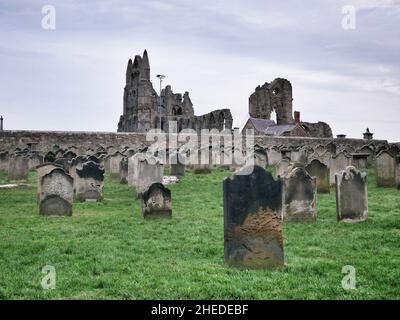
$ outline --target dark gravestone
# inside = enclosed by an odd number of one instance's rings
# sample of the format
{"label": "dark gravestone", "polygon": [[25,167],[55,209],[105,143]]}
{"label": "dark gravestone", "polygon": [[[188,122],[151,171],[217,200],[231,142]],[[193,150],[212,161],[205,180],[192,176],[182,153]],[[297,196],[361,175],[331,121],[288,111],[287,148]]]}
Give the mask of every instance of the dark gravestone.
{"label": "dark gravestone", "polygon": [[51,151],[50,151],[45,155],[44,160],[45,163],[50,163],[55,161],[56,159],[56,155]]}
{"label": "dark gravestone", "polygon": [[[259,269],[281,267],[284,263],[282,225],[281,215],[282,201],[282,183],[279,178],[276,182],[270,173],[258,166],[254,166],[253,171],[246,167],[239,170],[232,176],[224,180],[223,184],[224,200],[224,238],[225,260],[228,265],[240,268]],[[253,172],[248,175],[241,175],[245,172]]]}
{"label": "dark gravestone", "polygon": [[368,215],[368,203],[367,182],[367,178],[366,174],[359,171],[354,167],[350,166],[348,168],[340,173],[335,175],[336,183],[336,193],[337,215],[337,220],[348,222],[363,221],[367,219]]}
{"label": "dark gravestone", "polygon": [[313,177],[316,177],[317,181],[317,191],[321,193],[329,193],[330,191],[329,177],[330,173],[329,168],[324,164],[318,160],[314,159],[305,168],[309,175]]}
{"label": "dark gravestone", "polygon": [[104,169],[98,163],[91,161],[83,163],[81,167],[77,167],[76,171],[74,187],[75,188],[76,196],[78,201],[99,201],[103,199],[104,179]]}
{"label": "dark gravestone", "polygon": [[316,194],[317,196],[316,178],[310,176],[304,168],[296,167],[283,179],[283,201],[282,214],[284,222],[291,223],[314,223],[316,220]]}
{"label": "dark gravestone", "polygon": [[7,151],[3,151],[5,152],[0,152],[0,171],[6,172],[8,171],[9,159],[9,155]]}
{"label": "dark gravestone", "polygon": [[166,188],[160,183],[153,183],[142,195],[141,200],[142,206],[142,210],[144,218],[171,218],[172,214],[171,195],[170,190]]}

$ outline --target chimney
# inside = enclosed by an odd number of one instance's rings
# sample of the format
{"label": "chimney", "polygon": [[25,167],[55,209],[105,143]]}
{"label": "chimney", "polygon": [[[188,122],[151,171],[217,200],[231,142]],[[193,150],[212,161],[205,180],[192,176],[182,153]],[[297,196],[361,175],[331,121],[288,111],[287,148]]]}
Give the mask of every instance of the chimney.
{"label": "chimney", "polygon": [[294,118],[295,124],[300,124],[300,113],[299,111],[295,111],[294,114]]}

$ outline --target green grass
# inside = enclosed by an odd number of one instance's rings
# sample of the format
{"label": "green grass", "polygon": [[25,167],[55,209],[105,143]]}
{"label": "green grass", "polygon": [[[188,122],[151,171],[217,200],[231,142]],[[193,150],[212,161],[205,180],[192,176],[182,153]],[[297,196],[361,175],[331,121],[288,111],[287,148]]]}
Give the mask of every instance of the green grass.
{"label": "green grass", "polygon": [[[73,217],[44,217],[39,215],[36,200],[36,175],[32,172],[28,181],[33,187],[8,190],[0,190],[0,299],[400,299],[400,192],[393,188],[377,189],[371,170],[369,177],[369,219],[365,222],[351,224],[337,223],[334,190],[329,194],[318,196],[318,221],[314,225],[284,225],[285,257],[285,267],[278,271],[261,270],[253,271],[230,269],[224,265],[223,246],[223,215],[222,180],[229,175],[228,171],[213,169],[212,174],[198,175],[189,172],[179,184],[169,186],[172,192],[173,204],[173,218],[169,220],[158,219],[145,221],[142,217],[139,201],[135,199],[132,188],[106,178],[105,199],[102,203],[74,203]],[[56,290],[43,290],[41,286],[42,268],[45,264],[55,266],[57,274]],[[345,264],[356,267],[357,290],[345,291],[340,284],[344,275],[340,272]],[[0,173],[0,183],[7,182],[6,176]]]}

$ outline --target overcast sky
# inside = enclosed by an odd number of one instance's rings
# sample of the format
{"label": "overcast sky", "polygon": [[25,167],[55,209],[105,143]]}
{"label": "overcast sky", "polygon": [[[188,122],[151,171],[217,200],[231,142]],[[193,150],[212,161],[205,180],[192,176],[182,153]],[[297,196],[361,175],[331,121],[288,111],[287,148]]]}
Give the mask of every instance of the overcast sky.
{"label": "overcast sky", "polygon": [[[368,126],[377,138],[400,142],[400,1],[358,0],[287,0],[283,1],[249,0],[210,0],[194,1],[180,0],[158,1],[107,0],[101,1],[1,0],[0,8],[0,112],[5,118],[5,129],[102,131],[115,131],[123,108],[122,101],[127,60],[147,48],[149,54],[152,81],[155,89],[159,90],[156,74],[162,73],[167,76],[165,84],[170,84],[175,93],[189,91],[197,116],[219,108],[231,108],[235,126],[242,126],[248,117],[248,98],[256,86],[280,77],[288,78],[293,84],[294,109],[300,111],[302,120],[311,122],[324,121],[330,124],[335,134],[343,133],[359,139]],[[51,31],[42,29],[42,7],[48,3],[56,8],[56,29]],[[353,5],[356,9],[356,30],[342,29],[343,5]]]}

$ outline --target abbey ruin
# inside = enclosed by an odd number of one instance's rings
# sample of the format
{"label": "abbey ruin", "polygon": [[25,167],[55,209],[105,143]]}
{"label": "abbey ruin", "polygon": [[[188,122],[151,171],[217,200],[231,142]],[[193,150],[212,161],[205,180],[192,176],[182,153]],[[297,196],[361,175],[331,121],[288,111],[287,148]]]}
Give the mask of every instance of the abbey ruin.
{"label": "abbey ruin", "polygon": [[146,132],[151,129],[160,128],[167,132],[169,121],[176,121],[178,131],[187,128],[194,129],[198,131],[202,129],[216,129],[221,130],[228,129],[232,129],[232,116],[229,109],[216,110],[201,116],[195,116],[193,105],[187,91],[183,94],[173,92],[169,84],[161,92],[160,97],[155,90],[150,80],[150,65],[147,51],[145,50],[142,57],[140,55],[136,55],[133,62],[129,58],[126,74],[126,84],[124,89],[123,108],[123,114],[120,118],[118,126],[118,132]]}

